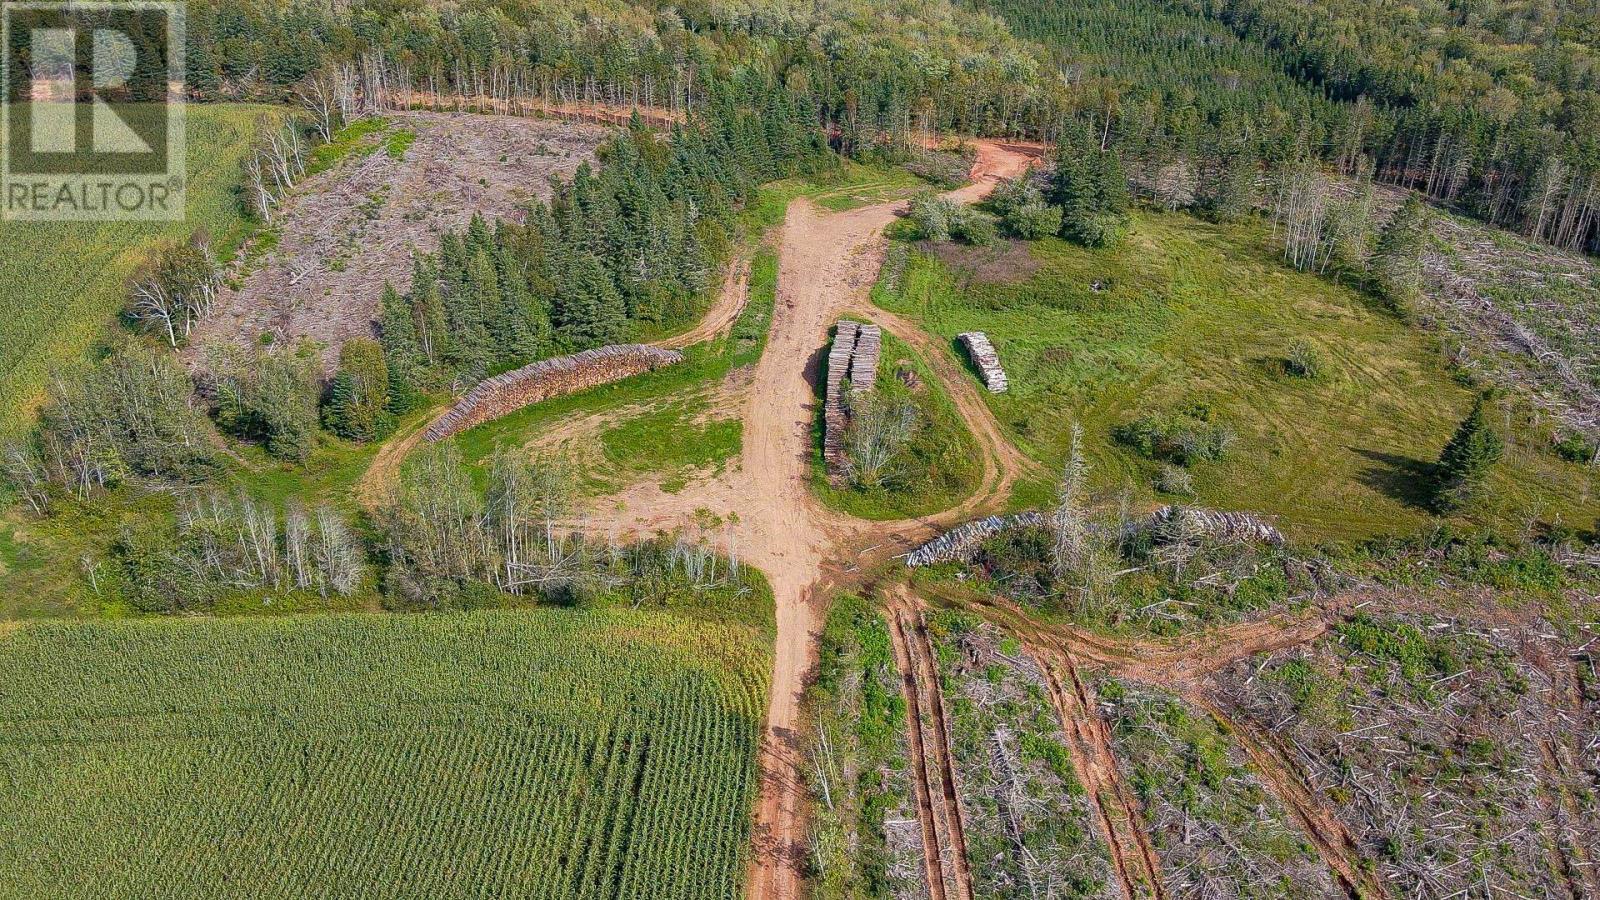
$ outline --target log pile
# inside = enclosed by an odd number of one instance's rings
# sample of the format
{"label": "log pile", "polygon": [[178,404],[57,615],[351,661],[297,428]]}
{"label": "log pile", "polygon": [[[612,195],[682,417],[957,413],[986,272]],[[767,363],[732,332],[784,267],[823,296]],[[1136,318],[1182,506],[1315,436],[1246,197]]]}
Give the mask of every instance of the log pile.
{"label": "log pile", "polygon": [[958,339],[966,349],[975,365],[979,370],[987,388],[994,393],[1003,393],[1009,388],[1006,374],[1000,363],[998,354],[984,332],[968,332],[958,335]]}
{"label": "log pile", "polygon": [[850,376],[852,387],[852,396],[861,396],[872,390],[876,380],[877,368],[881,351],[881,331],[878,325],[864,324],[859,327],[850,363]]}
{"label": "log pile", "polygon": [[541,401],[616,381],[680,362],[685,358],[680,352],[640,344],[608,346],[541,361],[485,380],[473,388],[444,416],[430,426],[425,435],[427,441],[434,442]]}
{"label": "log pile", "polygon": [[[1123,539],[1130,539],[1149,530],[1159,530],[1158,539],[1163,535],[1172,538],[1192,535],[1215,540],[1285,546],[1286,539],[1279,529],[1263,519],[1249,514],[1190,507],[1163,506],[1146,519],[1129,523],[1124,530]],[[918,567],[947,562],[964,562],[970,560],[979,547],[991,537],[1004,531],[1021,527],[1037,527],[1046,524],[1045,516],[1038,512],[1027,512],[1010,516],[992,516],[966,523],[919,547],[906,557],[907,567]]]}
{"label": "log pile", "polygon": [[842,397],[842,385],[849,372],[850,361],[857,341],[859,323],[842,321],[837,324],[835,336],[828,356],[824,411],[824,456],[829,473],[840,472],[844,465],[844,433],[847,423],[847,416]]}
{"label": "log pile", "polygon": [[847,377],[851,382],[850,398],[858,398],[870,392],[875,381],[878,362],[881,351],[881,332],[879,326],[844,320],[837,323],[835,337],[828,356],[824,405],[824,457],[830,476],[842,477],[848,467],[845,451],[845,432],[849,422],[849,409],[842,384]]}
{"label": "log pile", "polygon": [[1279,529],[1259,517],[1245,513],[1228,512],[1195,507],[1182,507],[1164,506],[1154,512],[1144,525],[1143,529],[1160,529],[1165,527],[1197,532],[1210,539],[1258,543],[1281,547],[1286,544],[1286,539]]}
{"label": "log pile", "polygon": [[906,566],[911,567],[921,567],[947,562],[968,560],[981,544],[993,536],[1007,530],[1022,527],[1036,527],[1044,524],[1044,516],[1036,511],[1009,516],[992,516],[966,523],[916,549],[906,557]]}

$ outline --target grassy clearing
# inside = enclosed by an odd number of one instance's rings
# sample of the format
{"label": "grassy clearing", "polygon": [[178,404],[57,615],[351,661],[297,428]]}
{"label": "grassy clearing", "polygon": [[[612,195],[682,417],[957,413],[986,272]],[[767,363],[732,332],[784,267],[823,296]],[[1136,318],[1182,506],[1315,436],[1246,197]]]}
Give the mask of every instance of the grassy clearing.
{"label": "grassy clearing", "polygon": [[897,472],[885,484],[868,488],[848,484],[836,487],[829,481],[822,454],[822,405],[819,397],[814,432],[813,480],[815,489],[826,504],[859,518],[885,520],[923,515],[955,506],[975,489],[981,476],[976,443],[949,397],[929,365],[911,347],[885,331],[875,391],[882,400],[910,402],[916,409],[918,424],[902,452]]}
{"label": "grassy clearing", "polygon": [[[1424,337],[1348,288],[1285,268],[1271,250],[1263,223],[1219,227],[1182,215],[1140,213],[1130,239],[1119,249],[1091,251],[1056,240],[998,251],[912,252],[898,290],[877,293],[881,306],[919,318],[932,332],[951,340],[963,330],[987,331],[1011,377],[1010,393],[985,397],[1020,448],[1053,471],[1063,459],[1071,422],[1082,423],[1096,483],[1110,489],[1129,486],[1136,501],[1183,500],[1273,514],[1296,538],[1348,539],[1415,530],[1429,521],[1422,478],[1469,405],[1473,392],[1456,380]],[[1491,498],[1473,515],[1490,523],[1521,525],[1531,516],[1584,525],[1600,514],[1600,473],[1556,458],[1539,440],[1514,443],[1490,486]],[[1162,464],[1113,439],[1112,431],[1144,415],[1171,416],[1196,407],[1238,436],[1222,459],[1192,462],[1193,497],[1158,494],[1153,484]],[[1324,367],[1317,378],[1294,377],[1284,361],[1298,340],[1313,346]],[[1024,499],[1044,499],[1037,487]]]}
{"label": "grassy clearing", "polygon": [[182,222],[8,223],[0,234],[0,311],[7,323],[0,331],[0,437],[19,431],[42,391],[50,370],[81,360],[125,301],[124,285],[154,243],[182,239],[201,229],[209,233],[220,256],[226,259],[250,231],[235,192],[239,177],[239,162],[256,136],[258,118],[278,119],[283,113],[278,108],[252,105],[208,104],[193,106],[188,113],[188,183],[186,217]]}
{"label": "grassy clearing", "polygon": [[749,302],[727,337],[686,348],[684,363],[525,408],[508,416],[456,436],[467,463],[478,465],[501,446],[528,446],[553,428],[582,416],[602,417],[605,425],[600,434],[604,468],[584,473],[586,490],[592,494],[604,494],[626,481],[657,475],[668,488],[678,486],[689,473],[722,467],[739,454],[742,444],[742,422],[735,416],[709,413],[709,393],[736,369],[756,363],[764,349],[775,302],[777,256],[771,249],[760,249],[752,258]]}
{"label": "grassy clearing", "polygon": [[549,610],[505,613],[31,625],[0,637],[0,674],[9,698],[0,720],[0,869],[10,873],[0,896],[300,896],[326,894],[356,897],[458,896],[464,883],[493,895],[563,897],[606,895],[699,898],[735,896],[743,881],[771,649],[755,630],[651,613]]}
{"label": "grassy clearing", "polygon": [[600,439],[604,457],[621,477],[660,472],[667,477],[663,484],[680,486],[688,475],[701,470],[720,470],[725,463],[740,451],[742,440],[742,421],[737,418],[708,418],[709,407],[703,401],[668,403],[603,432]]}
{"label": "grassy clearing", "polygon": [[[315,147],[306,166],[307,177],[328,171],[347,159],[358,159],[368,156],[383,146],[396,158],[401,158],[415,138],[415,132],[401,131],[388,133],[392,121],[382,117],[368,117],[352,122],[336,132],[331,140]],[[404,141],[398,154],[394,153],[396,142]],[[409,140],[403,136],[409,133]]]}

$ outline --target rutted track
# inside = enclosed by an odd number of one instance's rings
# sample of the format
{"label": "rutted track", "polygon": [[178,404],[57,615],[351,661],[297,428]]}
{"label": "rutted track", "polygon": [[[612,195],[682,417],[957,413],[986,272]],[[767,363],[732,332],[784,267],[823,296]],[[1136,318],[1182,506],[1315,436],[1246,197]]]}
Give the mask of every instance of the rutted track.
{"label": "rutted track", "polygon": [[1078,779],[1088,794],[1096,820],[1109,849],[1114,870],[1129,900],[1163,900],[1167,897],[1161,877],[1159,859],[1151,845],[1139,806],[1122,780],[1112,748],[1109,731],[1097,708],[1092,694],[1084,684],[1070,655],[1048,645],[1031,648],[1046,676],[1048,690],[1060,716]]}
{"label": "rutted track", "polygon": [[1227,729],[1239,743],[1274,795],[1282,802],[1340,884],[1354,900],[1387,898],[1388,894],[1382,882],[1361,865],[1358,847],[1341,821],[1315,796],[1306,778],[1274,737],[1226,714],[1219,704],[1203,694],[1193,693],[1186,699],[1203,709]]}
{"label": "rutted track", "polygon": [[948,724],[934,650],[921,613],[903,593],[889,610],[896,661],[901,670],[908,720],[912,767],[928,862],[928,880],[934,900],[972,900],[973,892],[962,812],[957,791]]}

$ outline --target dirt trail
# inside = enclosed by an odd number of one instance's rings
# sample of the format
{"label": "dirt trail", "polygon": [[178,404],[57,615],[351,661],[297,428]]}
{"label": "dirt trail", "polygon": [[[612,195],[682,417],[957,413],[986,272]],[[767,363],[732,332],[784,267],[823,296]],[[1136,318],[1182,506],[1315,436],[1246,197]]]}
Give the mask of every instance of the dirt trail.
{"label": "dirt trail", "polygon": [[716,301],[697,325],[689,331],[653,342],[652,345],[668,349],[682,349],[695,344],[716,339],[730,332],[747,305],[749,298],[750,259],[743,256],[728,267],[723,286]]}
{"label": "dirt trail", "polygon": [[1099,712],[1092,692],[1082,680],[1071,656],[1056,647],[1033,645],[1028,648],[1042,666],[1051,699],[1061,720],[1078,780],[1086,790],[1098,826],[1107,843],[1113,868],[1129,900],[1166,900],[1159,859],[1150,843],[1138,802],[1123,781],[1114,757],[1109,730]]}
{"label": "dirt trail", "polygon": [[986,616],[1004,624],[1023,638],[1074,658],[1105,666],[1121,676],[1161,686],[1195,686],[1204,676],[1220,671],[1239,659],[1300,645],[1319,638],[1343,612],[1366,598],[1365,594],[1348,594],[1328,599],[1316,609],[1298,614],[1218,626],[1196,635],[1173,641],[1108,637],[1074,625],[1041,622],[1006,600],[996,597],[960,598],[957,602],[980,607]]}
{"label": "dirt trail", "polygon": [[1235,738],[1271,791],[1291,814],[1343,888],[1356,900],[1386,898],[1388,894],[1382,881],[1362,866],[1358,846],[1336,815],[1313,793],[1306,778],[1274,737],[1230,716],[1207,695],[1191,692],[1186,698],[1191,703],[1205,710]]}
{"label": "dirt trail", "polygon": [[901,590],[890,603],[891,635],[897,665],[901,671],[906,704],[913,779],[924,835],[929,884],[935,899],[973,900],[973,892],[962,812],[957,791],[948,724],[934,651],[922,615],[909,594]]}
{"label": "dirt trail", "polygon": [[[799,715],[806,680],[813,667],[825,596],[865,559],[885,558],[976,510],[996,506],[1021,467],[1017,457],[1004,454],[998,430],[980,402],[965,406],[984,451],[985,488],[955,510],[921,519],[882,523],[860,522],[821,506],[811,491],[811,432],[816,400],[813,385],[820,374],[832,324],[850,311],[864,309],[887,249],[884,229],[904,212],[903,201],[830,213],[803,199],[790,205],[780,241],[777,298],[767,347],[756,367],[745,398],[743,450],[738,466],[669,495],[649,483],[604,500],[589,512],[588,528],[608,534],[648,533],[688,526],[708,510],[726,520],[744,558],[765,573],[774,590],[778,630],[770,703],[760,761],[762,777],[748,895],[753,900],[800,897],[806,840],[802,809],[805,793]],[[963,202],[981,198],[1002,178],[1023,173],[1033,160],[1026,154],[983,141],[974,170],[974,183],[953,194]],[[935,372],[953,393],[971,388],[969,376],[948,366]]]}

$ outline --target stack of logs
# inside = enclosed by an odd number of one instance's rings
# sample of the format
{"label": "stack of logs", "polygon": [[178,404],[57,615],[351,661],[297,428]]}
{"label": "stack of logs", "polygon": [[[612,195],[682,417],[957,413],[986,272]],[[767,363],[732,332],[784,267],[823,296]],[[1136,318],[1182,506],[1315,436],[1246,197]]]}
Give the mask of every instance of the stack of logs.
{"label": "stack of logs", "polygon": [[683,361],[682,353],[641,344],[625,344],[588,350],[572,355],[543,360],[480,382],[445,415],[431,425],[425,434],[426,441],[434,442],[541,401],[620,380]]}
{"label": "stack of logs", "polygon": [[848,462],[845,452],[845,433],[849,423],[849,410],[843,392],[843,383],[847,376],[851,384],[850,399],[860,398],[871,391],[876,379],[876,371],[881,350],[881,332],[879,326],[843,320],[836,324],[836,334],[828,356],[824,411],[824,457],[830,476],[838,480],[848,472]]}
{"label": "stack of logs", "polygon": [[[1232,541],[1283,547],[1287,541],[1279,529],[1263,518],[1245,513],[1229,512],[1196,507],[1162,506],[1143,521],[1129,522],[1122,531],[1122,540],[1131,540],[1147,531],[1155,531],[1158,543],[1201,537],[1215,541]],[[1010,516],[992,516],[963,524],[921,546],[906,556],[906,566],[919,567],[948,562],[968,562],[990,537],[1011,529],[1044,526],[1047,520],[1040,512],[1027,512]]]}
{"label": "stack of logs", "polygon": [[963,344],[982,376],[987,388],[994,393],[1004,393],[1008,388],[1008,379],[999,361],[998,354],[984,332],[968,332],[958,335],[958,340]]}
{"label": "stack of logs", "polygon": [[992,516],[966,523],[921,546],[906,557],[906,565],[910,567],[921,567],[947,562],[964,562],[970,560],[981,545],[991,537],[1004,531],[1021,527],[1037,527],[1044,524],[1044,516],[1037,512],[1027,512],[1011,516]]}

